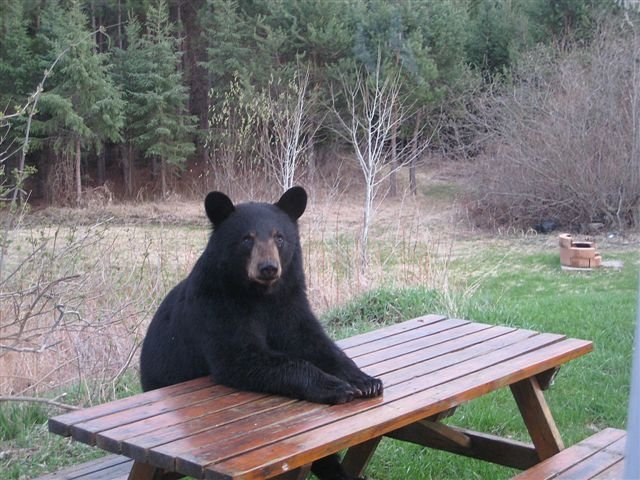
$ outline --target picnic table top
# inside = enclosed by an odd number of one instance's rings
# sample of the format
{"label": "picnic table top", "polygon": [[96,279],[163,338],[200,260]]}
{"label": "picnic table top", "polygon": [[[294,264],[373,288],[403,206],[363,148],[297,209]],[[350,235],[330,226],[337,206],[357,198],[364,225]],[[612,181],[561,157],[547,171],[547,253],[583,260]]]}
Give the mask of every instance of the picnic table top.
{"label": "picnic table top", "polygon": [[122,453],[140,462],[198,478],[217,479],[247,479],[270,478],[307,464],[316,459],[377,437],[449,409],[497,389],[543,373],[592,350],[592,342],[512,327],[490,325],[436,315],[427,315],[337,342],[364,372],[382,379],[385,387],[383,396],[369,399],[358,399],[346,404],[329,406],[272,395],[240,391],[213,383],[206,377],[57,416],[49,420],[49,431],[116,453]]}

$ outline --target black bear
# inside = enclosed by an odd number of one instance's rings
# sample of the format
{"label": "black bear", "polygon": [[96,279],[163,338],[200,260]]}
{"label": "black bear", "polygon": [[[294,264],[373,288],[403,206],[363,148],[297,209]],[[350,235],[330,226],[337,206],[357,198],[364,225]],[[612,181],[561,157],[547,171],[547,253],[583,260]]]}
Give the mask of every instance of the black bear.
{"label": "black bear", "polygon": [[[306,208],[307,194],[302,187],[293,187],[285,192],[275,204],[247,203],[236,205],[222,192],[210,192],[205,199],[205,209],[213,227],[208,244],[189,275],[169,292],[150,323],[142,348],[140,362],[142,388],[147,391],[209,374],[216,382],[240,389],[284,395],[314,402],[334,404],[347,402],[357,397],[370,397],[382,394],[382,382],[362,372],[325,333],[312,311],[307,298],[297,221]],[[315,462],[311,470],[322,479],[348,479],[339,464],[337,455]]]}

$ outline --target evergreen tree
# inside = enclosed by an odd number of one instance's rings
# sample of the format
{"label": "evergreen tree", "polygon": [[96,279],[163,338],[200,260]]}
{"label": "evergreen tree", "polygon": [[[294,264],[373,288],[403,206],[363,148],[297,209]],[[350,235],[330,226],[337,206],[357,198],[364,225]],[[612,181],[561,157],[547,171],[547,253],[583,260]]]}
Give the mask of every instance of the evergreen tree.
{"label": "evergreen tree", "polygon": [[127,30],[128,46],[126,51],[120,53],[119,58],[122,63],[119,77],[125,92],[128,103],[127,112],[127,136],[129,141],[142,152],[145,158],[158,161],[162,195],[166,198],[168,191],[168,175],[170,170],[175,171],[184,167],[187,157],[196,150],[192,138],[196,131],[196,117],[187,114],[188,91],[184,84],[180,64],[179,40],[173,36],[167,4],[164,0],[160,0],[148,8],[144,33],[135,20],[131,20]]}
{"label": "evergreen tree", "polygon": [[511,66],[519,47],[520,42],[525,40],[517,37],[519,21],[524,21],[524,15],[509,2],[504,2],[493,0],[477,0],[470,10],[470,32],[467,44],[467,56],[472,66],[479,70],[488,81],[496,74],[505,73]]}
{"label": "evergreen tree", "polygon": [[125,101],[123,134],[124,142],[121,146],[121,153],[120,157],[126,197],[133,196],[135,147],[134,140],[137,130],[132,125],[137,113],[137,104],[132,100],[135,94],[147,91],[145,72],[153,67],[146,62],[141,42],[141,25],[136,17],[129,16],[122,36],[127,39],[128,49],[116,48],[114,52],[114,79],[123,92],[123,97]]}
{"label": "evergreen tree", "polygon": [[80,202],[82,190],[82,153],[101,149],[105,141],[119,141],[123,120],[122,112],[124,105],[119,91],[110,78],[106,55],[96,52],[92,34],[87,27],[87,17],[83,12],[78,1],[72,0],[68,8],[62,8],[57,0],[48,2],[42,15],[42,27],[38,35],[43,61],[43,68],[49,68],[59,58],[50,80],[50,89],[45,89],[40,99],[39,107],[41,111],[33,125],[34,133],[38,134],[52,154],[52,163],[49,167],[51,192],[59,200]]}
{"label": "evergreen tree", "polygon": [[[424,141],[423,136],[432,137],[433,131],[428,127],[429,117],[436,104],[445,101],[448,87],[454,85],[462,70],[465,38],[465,24],[463,12],[450,0],[443,0],[439,2],[425,2],[418,0],[408,0],[404,2],[387,2],[383,0],[375,0],[363,4],[357,15],[360,20],[357,26],[353,51],[356,59],[364,65],[369,72],[375,71],[380,56],[383,78],[398,78],[401,84],[401,103],[408,107],[411,114],[404,124],[395,123],[390,135],[391,164],[396,165],[410,161],[410,183],[412,191],[416,194],[415,161],[421,148],[417,143]],[[390,195],[396,194],[396,179],[392,169],[390,177]]]}
{"label": "evergreen tree", "polygon": [[[28,34],[28,23],[21,0],[8,0],[0,6],[0,164],[0,181],[5,180],[9,173],[16,168],[20,169],[19,160],[24,142],[24,127],[25,109],[30,101],[29,96],[34,93],[38,80],[36,79],[37,65],[31,52],[32,41]],[[20,182],[20,178],[12,178],[10,187]]]}
{"label": "evergreen tree", "polygon": [[203,29],[207,32],[208,42],[206,67],[211,77],[212,84],[216,90],[226,89],[235,78],[240,78],[244,81],[248,79],[253,47],[255,43],[253,36],[254,29],[251,25],[251,20],[240,8],[234,0],[207,0],[206,12],[202,19]]}
{"label": "evergreen tree", "polygon": [[31,39],[28,35],[28,24],[21,0],[10,0],[0,7],[0,109],[9,108],[9,113],[13,113],[16,104],[23,104],[37,83],[35,76],[37,66],[31,53]]}
{"label": "evergreen tree", "polygon": [[619,8],[614,1],[590,0],[531,0],[525,3],[525,11],[531,19],[531,33],[535,42],[552,42],[561,48],[565,48],[575,41],[583,43],[589,42],[597,30],[598,19],[603,17],[607,13],[611,13]]}

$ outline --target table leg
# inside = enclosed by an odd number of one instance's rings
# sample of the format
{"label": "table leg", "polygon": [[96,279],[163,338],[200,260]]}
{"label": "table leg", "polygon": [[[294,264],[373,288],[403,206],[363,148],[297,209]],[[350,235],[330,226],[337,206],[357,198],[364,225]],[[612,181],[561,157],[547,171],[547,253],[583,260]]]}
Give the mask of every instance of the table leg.
{"label": "table leg", "polygon": [[544,460],[564,449],[564,445],[557,427],[544,397],[543,392],[536,377],[531,377],[511,385],[511,390],[515,399],[535,447],[540,460]]}
{"label": "table leg", "polygon": [[356,477],[361,477],[378,445],[382,437],[376,437],[349,448],[346,453],[343,459],[342,464],[347,473]]}
{"label": "table leg", "polygon": [[139,462],[134,462],[134,463],[128,477],[128,480],[176,480],[184,477],[184,475],[174,472],[165,472],[164,469],[158,468],[148,464]]}

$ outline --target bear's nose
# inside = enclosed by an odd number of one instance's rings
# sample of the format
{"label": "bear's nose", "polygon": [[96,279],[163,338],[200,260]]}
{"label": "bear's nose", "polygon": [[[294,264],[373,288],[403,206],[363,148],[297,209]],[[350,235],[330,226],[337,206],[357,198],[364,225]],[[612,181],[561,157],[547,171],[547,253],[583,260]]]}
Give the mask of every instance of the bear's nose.
{"label": "bear's nose", "polygon": [[258,267],[261,279],[266,280],[273,280],[277,278],[279,269],[277,264],[273,261],[266,261],[260,263]]}

